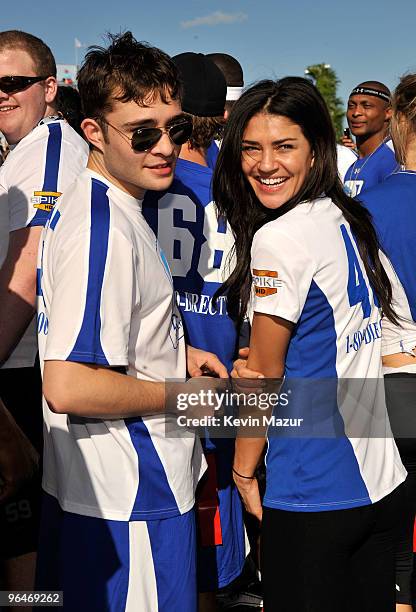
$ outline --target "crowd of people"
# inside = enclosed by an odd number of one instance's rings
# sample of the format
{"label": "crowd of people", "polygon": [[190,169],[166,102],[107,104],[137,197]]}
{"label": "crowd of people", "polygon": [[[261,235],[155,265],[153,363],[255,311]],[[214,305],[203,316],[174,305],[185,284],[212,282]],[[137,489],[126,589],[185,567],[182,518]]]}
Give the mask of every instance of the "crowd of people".
{"label": "crowd of people", "polygon": [[[413,411],[416,370],[416,277],[410,259],[416,231],[416,75],[404,75],[393,94],[380,80],[363,81],[351,90],[346,113],[348,128],[338,144],[325,100],[311,81],[298,77],[264,80],[246,88],[240,63],[229,54],[184,52],[173,57],[127,33],[109,36],[107,47],[90,47],[80,68],[75,89],[57,86],[54,55],[45,43],[31,34],[15,30],[0,32],[0,130],[6,143],[0,173],[0,589],[10,593],[9,608],[32,607],[22,592],[63,593],[62,607],[69,612],[212,612],[244,605],[270,612],[410,612],[413,608],[413,526],[416,508],[416,423]],[[180,427],[177,413],[166,403],[167,381],[185,397],[197,388],[236,389],[243,414],[242,397],[268,395],[267,426],[232,429],[217,437],[213,426],[196,430]],[[192,415],[206,414],[204,402],[192,407]],[[270,399],[280,394],[290,400],[277,406]]]}

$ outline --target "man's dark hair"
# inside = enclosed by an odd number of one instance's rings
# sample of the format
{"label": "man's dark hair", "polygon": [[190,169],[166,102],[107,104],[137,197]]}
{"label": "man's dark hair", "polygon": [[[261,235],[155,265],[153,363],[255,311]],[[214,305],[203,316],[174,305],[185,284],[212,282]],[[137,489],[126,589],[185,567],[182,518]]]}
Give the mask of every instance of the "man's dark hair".
{"label": "man's dark hair", "polygon": [[222,139],[223,130],[225,121],[223,116],[213,117],[202,117],[193,115],[189,115],[192,117],[193,127],[192,135],[189,140],[190,149],[208,149],[214,139]]}
{"label": "man's dark hair", "polygon": [[[227,87],[244,87],[244,82],[243,71],[239,62],[231,55],[223,53],[212,53],[207,55],[216,65],[222,72],[226,81]],[[226,100],[225,104],[225,108],[230,114],[235,104],[235,100]]]}
{"label": "man's dark hair", "polygon": [[116,35],[108,34],[110,45],[106,48],[98,46],[90,47],[85,57],[83,64],[78,73],[78,87],[81,97],[83,112],[85,117],[97,119],[105,131],[104,115],[112,110],[114,99],[123,102],[135,101],[141,107],[151,103],[158,94],[163,102],[167,103],[169,98],[176,99],[180,97],[181,92],[179,76],[176,67],[167,54],[145,42],[138,42],[129,31],[123,34]]}
{"label": "man's dark hair", "polygon": [[[366,81],[357,85],[352,91],[349,97],[355,95],[354,90],[358,88],[372,89],[380,92],[386,96],[391,100],[391,94],[390,90],[384,83],[377,81]],[[388,107],[392,104],[386,99],[384,101],[387,107]]]}
{"label": "man's dark hair", "polygon": [[14,30],[0,32],[0,52],[11,49],[15,50],[19,49],[27,52],[32,59],[37,76],[42,76],[47,77],[52,76],[56,78],[57,73],[55,60],[50,48],[40,39],[33,35],[22,31]]}
{"label": "man's dark hair", "polygon": [[389,96],[391,96],[391,94],[390,90],[384,83],[377,81],[366,81],[361,83],[356,87],[366,87],[376,89],[383,92],[384,93]]}
{"label": "man's dark hair", "polygon": [[207,55],[217,66],[222,72],[225,78],[228,87],[243,87],[244,85],[243,71],[239,62],[233,56],[223,53],[211,53]]}
{"label": "man's dark hair", "polygon": [[57,110],[71,126],[76,131],[84,138],[84,135],[81,126],[82,120],[84,119],[81,108],[81,99],[78,91],[72,87],[69,86],[59,85],[57,91],[57,95],[55,101],[56,112]]}

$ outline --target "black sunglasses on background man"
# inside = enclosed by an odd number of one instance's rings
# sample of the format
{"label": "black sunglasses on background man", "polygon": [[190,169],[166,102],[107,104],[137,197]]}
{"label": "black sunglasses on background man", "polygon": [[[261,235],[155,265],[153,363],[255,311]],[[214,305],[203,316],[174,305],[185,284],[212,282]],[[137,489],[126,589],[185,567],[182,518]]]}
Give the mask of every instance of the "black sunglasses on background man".
{"label": "black sunglasses on background man", "polygon": [[11,94],[16,93],[25,89],[35,83],[39,82],[49,77],[45,76],[37,76],[33,77],[25,76],[5,76],[0,78],[0,90],[7,94]]}

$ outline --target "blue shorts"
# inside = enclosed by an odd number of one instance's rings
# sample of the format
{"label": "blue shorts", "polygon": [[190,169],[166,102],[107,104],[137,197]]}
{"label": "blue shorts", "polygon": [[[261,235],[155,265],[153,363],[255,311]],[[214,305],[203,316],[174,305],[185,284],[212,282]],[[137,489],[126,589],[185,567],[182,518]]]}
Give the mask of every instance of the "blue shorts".
{"label": "blue shorts", "polygon": [[44,494],[36,580],[36,590],[63,590],[64,612],[139,612],[197,612],[196,560],[196,539],[194,510],[183,515],[162,520],[123,522],[83,516],[63,511],[54,497]]}
{"label": "blue shorts", "polygon": [[[211,592],[228,585],[241,574],[247,553],[245,533],[241,501],[237,490],[233,482],[231,470],[234,452],[234,440],[221,440],[217,439],[215,452],[205,451],[215,458],[216,474],[212,476],[216,478],[219,513],[222,543],[214,546],[205,546],[201,544],[201,536],[198,546],[197,556],[198,562],[198,592]],[[203,524],[199,523],[199,532]],[[212,531],[216,530],[212,526]]]}

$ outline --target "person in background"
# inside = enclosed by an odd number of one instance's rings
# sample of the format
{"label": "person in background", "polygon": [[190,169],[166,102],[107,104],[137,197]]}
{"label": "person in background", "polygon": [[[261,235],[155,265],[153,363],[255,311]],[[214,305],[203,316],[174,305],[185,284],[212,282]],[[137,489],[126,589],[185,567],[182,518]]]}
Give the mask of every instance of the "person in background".
{"label": "person in background", "polygon": [[359,199],[371,213],[379,238],[382,249],[394,268],[390,270],[390,280],[392,284],[395,310],[400,316],[399,325],[393,325],[389,319],[384,319],[382,336],[383,344],[383,367],[385,379],[387,406],[392,429],[404,464],[409,474],[405,482],[406,502],[400,521],[402,529],[396,560],[396,593],[397,611],[411,611],[414,598],[413,587],[413,530],[416,506],[416,418],[414,409],[416,393],[416,281],[413,262],[416,232],[416,74],[409,74],[401,78],[393,97],[392,136],[397,157],[402,168],[379,185],[359,195]]}
{"label": "person in background", "polygon": [[82,122],[84,117],[82,112],[80,95],[76,89],[70,86],[60,85],[59,84],[56,99],[56,109],[78,134],[82,137],[84,137],[81,127]]}
{"label": "person in background", "polygon": [[[0,399],[0,504],[4,504],[9,498],[13,498],[23,484],[35,476],[37,469],[39,456]],[[7,194],[0,186],[0,269],[2,265],[7,252],[9,238],[8,219]],[[3,536],[0,545],[0,559],[3,559],[8,549],[3,543],[8,539]],[[2,567],[0,585],[4,586],[4,579],[3,575],[6,568]]]}
{"label": "person in background", "polygon": [[357,155],[353,149],[337,143],[337,162],[339,174],[341,180],[343,183],[348,170],[351,166],[357,159]]}
{"label": "person in background", "polygon": [[[345,175],[344,184],[346,192],[352,197],[359,195],[362,191],[382,182],[398,168],[392,143],[389,134],[389,125],[392,113],[390,97],[390,91],[383,83],[376,81],[366,81],[356,86],[350,93],[347,110],[347,119],[349,128],[356,141],[356,146],[358,153],[358,158],[352,162]],[[355,145],[349,137],[345,136],[342,140],[342,144],[350,147]]]}
{"label": "person in background", "polygon": [[225,108],[227,118],[231,112],[235,102],[239,99],[243,91],[244,85],[244,78],[242,66],[237,59],[230,55],[225,53],[212,53],[205,55],[216,64],[223,74],[226,81],[227,86]]}
{"label": "person in background", "polygon": [[[0,503],[4,504],[9,499],[15,496],[24,483],[34,477],[38,467],[39,456],[33,446],[17,424],[0,399]],[[3,553],[3,541],[0,544],[0,558]],[[0,579],[0,585],[4,585],[3,579]]]}
{"label": "person in background", "polygon": [[[40,234],[58,197],[86,165],[89,148],[69,125],[57,116],[55,101],[57,89],[55,61],[50,49],[42,40],[28,33],[12,30],[0,32],[0,130],[4,135],[11,150],[0,169],[1,223],[6,225],[9,239],[0,273],[0,397],[40,455],[42,451],[41,381],[37,353],[35,310],[37,269],[36,260]],[[40,494],[40,476],[38,472],[16,496],[0,506],[0,533],[3,551],[4,587],[13,590],[33,590],[35,552],[37,547]]]}
{"label": "person in background", "polygon": [[[244,87],[244,79],[242,66],[237,59],[230,55],[225,53],[212,53],[205,56],[212,60],[223,74],[227,85],[226,96],[224,119],[227,120],[232,109],[235,103],[241,95]],[[210,168],[214,169],[221,140],[222,139],[218,138],[213,140],[207,150],[206,155],[207,163]]]}
{"label": "person in background", "polygon": [[[233,245],[233,238],[225,219],[218,219],[211,189],[213,170],[208,166],[207,151],[223,125],[226,84],[222,73],[212,61],[201,53],[183,53],[172,58],[180,73],[184,88],[181,106],[192,120],[193,130],[187,142],[182,145],[176,166],[174,181],[166,192],[147,192],[143,205],[143,214],[153,229],[166,256],[172,273],[176,299],[183,319],[186,338],[192,345],[215,353],[230,371],[237,346],[237,333],[235,325],[228,315],[225,298],[216,306],[212,296],[231,272],[226,262]],[[210,439],[209,435],[202,441],[208,465],[208,474],[197,492],[197,514],[199,530],[198,553],[198,587],[200,592],[199,611],[206,612],[216,609],[215,592],[227,586],[240,575],[245,561],[245,544],[241,502],[233,482],[231,470],[234,450],[234,440]]]}
{"label": "person in background", "polygon": [[3,164],[6,158],[9,151],[9,148],[6,140],[3,134],[0,131],[0,166]]}

